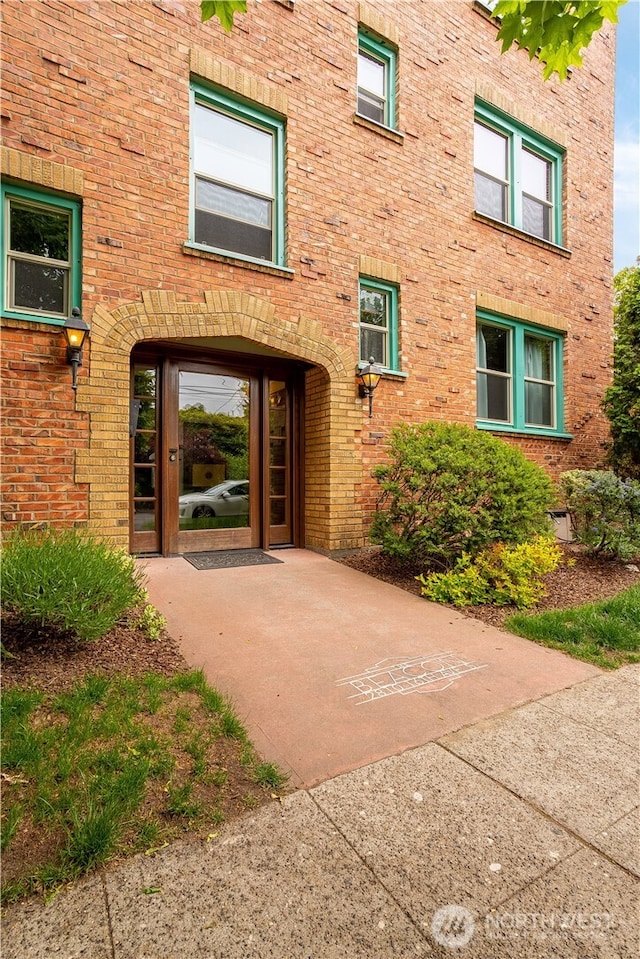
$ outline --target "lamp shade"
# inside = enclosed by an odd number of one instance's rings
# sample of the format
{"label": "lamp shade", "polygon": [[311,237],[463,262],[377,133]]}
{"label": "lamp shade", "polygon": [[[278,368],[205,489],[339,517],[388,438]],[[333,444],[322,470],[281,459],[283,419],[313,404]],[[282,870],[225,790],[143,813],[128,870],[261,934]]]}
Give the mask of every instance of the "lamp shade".
{"label": "lamp shade", "polygon": [[79,308],[74,307],[72,311],[72,316],[66,320],[63,328],[68,347],[74,350],[81,350],[86,337],[89,332],[89,325],[82,319]]}

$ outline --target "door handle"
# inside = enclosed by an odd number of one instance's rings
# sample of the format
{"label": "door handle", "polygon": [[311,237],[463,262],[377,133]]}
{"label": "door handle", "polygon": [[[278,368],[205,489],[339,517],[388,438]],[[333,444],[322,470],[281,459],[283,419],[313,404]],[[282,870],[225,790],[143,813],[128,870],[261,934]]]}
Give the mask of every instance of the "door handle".
{"label": "door handle", "polygon": [[172,463],[176,462],[177,458],[177,454],[178,452],[177,448],[171,448],[173,449],[169,449],[169,462]]}

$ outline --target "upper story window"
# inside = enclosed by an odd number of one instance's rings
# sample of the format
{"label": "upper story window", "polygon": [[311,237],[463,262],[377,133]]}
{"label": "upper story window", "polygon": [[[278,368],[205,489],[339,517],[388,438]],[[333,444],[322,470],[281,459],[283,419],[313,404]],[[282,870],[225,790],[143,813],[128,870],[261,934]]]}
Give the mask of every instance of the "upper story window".
{"label": "upper story window", "polygon": [[396,124],[395,109],[396,55],[393,49],[360,30],[358,40],[358,92],[357,113],[363,117],[386,127],[395,128]]}
{"label": "upper story window", "polygon": [[496,317],[489,313],[479,312],[477,324],[477,409],[478,425],[486,428],[546,433],[563,431],[562,374],[562,355],[563,339],[560,334],[554,334],[520,322]]}
{"label": "upper story window", "polygon": [[493,219],[507,223],[526,233],[558,245],[562,245],[562,163],[563,151],[555,145],[485,104],[476,104],[474,143],[475,210]]}
{"label": "upper story window", "polygon": [[258,108],[195,85],[192,120],[192,216],[191,241],[197,245],[220,252],[282,265],[284,249],[284,209],[283,186],[284,122]]}
{"label": "upper story window", "polygon": [[360,362],[368,362],[372,356],[376,363],[389,370],[398,370],[398,289],[395,285],[367,279],[361,279],[359,292],[360,328]]}
{"label": "upper story window", "polygon": [[2,266],[3,314],[24,319],[63,321],[69,317],[74,306],[80,306],[81,286],[81,269],[80,203],[75,201],[31,189],[2,184],[3,219],[4,223]]}

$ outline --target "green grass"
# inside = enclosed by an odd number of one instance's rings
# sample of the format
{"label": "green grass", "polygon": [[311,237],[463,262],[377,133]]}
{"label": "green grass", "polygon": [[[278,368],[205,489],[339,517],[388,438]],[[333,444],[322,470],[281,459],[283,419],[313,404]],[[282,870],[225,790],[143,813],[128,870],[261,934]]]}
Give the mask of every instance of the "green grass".
{"label": "green grass", "polygon": [[577,658],[593,663],[601,667],[612,669],[624,664],[640,662],[640,585],[636,585],[610,599],[570,609],[549,611],[538,614],[516,614],[506,621],[506,628],[517,634],[545,645],[562,650]]}
{"label": "green grass", "polygon": [[113,857],[159,846],[187,830],[209,831],[211,823],[221,823],[236,798],[239,809],[262,803],[284,779],[275,767],[260,762],[228,701],[208,686],[201,671],[167,677],[152,673],[136,678],[124,676],[90,676],[61,694],[12,687],[3,693],[1,710],[3,791],[2,824],[3,876],[2,899],[4,903],[33,892],[47,893]]}

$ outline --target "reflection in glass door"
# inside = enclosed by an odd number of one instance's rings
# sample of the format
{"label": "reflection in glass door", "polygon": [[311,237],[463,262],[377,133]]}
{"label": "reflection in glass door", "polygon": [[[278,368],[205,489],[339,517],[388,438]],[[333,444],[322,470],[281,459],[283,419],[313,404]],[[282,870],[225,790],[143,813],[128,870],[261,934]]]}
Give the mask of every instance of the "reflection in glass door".
{"label": "reflection in glass door", "polygon": [[278,380],[269,380],[268,436],[269,454],[268,496],[269,500],[269,525],[270,529],[269,544],[274,545],[291,542],[290,491],[290,394],[286,382]]}
{"label": "reflection in glass door", "polygon": [[130,417],[130,434],[133,441],[133,465],[132,472],[133,494],[133,527],[136,549],[154,551],[158,548],[159,518],[159,504],[157,484],[157,456],[158,447],[157,392],[158,378],[156,365],[134,365]]}
{"label": "reflection in glass door", "polygon": [[[177,447],[178,469],[178,512],[180,549],[251,545],[251,524],[253,520],[250,498],[250,445],[251,379],[235,375],[199,372],[180,368],[178,386],[178,434]],[[215,537],[198,535],[203,531],[226,531]]]}

